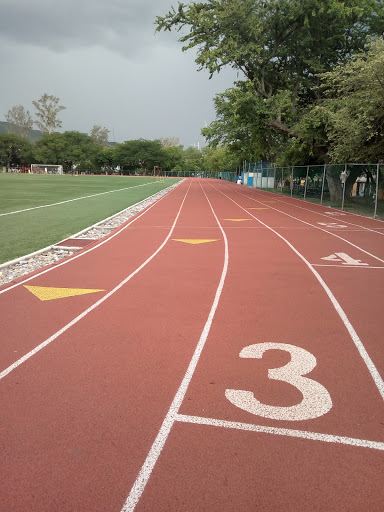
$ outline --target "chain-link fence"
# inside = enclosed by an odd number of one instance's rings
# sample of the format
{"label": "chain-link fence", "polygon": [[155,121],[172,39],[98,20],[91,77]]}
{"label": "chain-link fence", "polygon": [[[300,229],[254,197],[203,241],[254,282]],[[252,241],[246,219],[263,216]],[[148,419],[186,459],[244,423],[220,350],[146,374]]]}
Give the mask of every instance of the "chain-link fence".
{"label": "chain-link fence", "polygon": [[352,212],[384,219],[384,164],[354,164],[275,167],[269,164],[248,164],[247,169],[243,176],[243,184],[256,188],[271,191],[276,193],[300,198],[304,200],[314,202]]}
{"label": "chain-link fence", "polygon": [[235,182],[237,176],[235,172],[224,171],[218,172],[196,171],[172,171],[168,172],[164,172],[166,177],[189,177],[221,179],[231,182]]}

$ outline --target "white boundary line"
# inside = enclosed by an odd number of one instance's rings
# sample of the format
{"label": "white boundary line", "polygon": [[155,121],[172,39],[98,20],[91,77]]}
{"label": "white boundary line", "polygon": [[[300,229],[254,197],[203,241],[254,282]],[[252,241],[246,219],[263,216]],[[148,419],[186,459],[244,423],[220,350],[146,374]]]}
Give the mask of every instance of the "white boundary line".
{"label": "white boundary line", "polygon": [[382,442],[359,439],[327,434],[280,428],[222,420],[180,414],[176,414],[176,421],[190,424],[194,424],[218,427],[262,433],[285,436],[325,442],[348,445],[358,447],[369,448],[384,451],[384,443]]}
{"label": "white boundary line", "polygon": [[[384,260],[380,258],[351,242],[343,238],[335,233],[328,230],[320,227],[298,218],[285,212],[271,206],[269,208],[300,222],[322,231],[342,240],[346,243],[354,247],[362,252],[379,261],[384,263]],[[247,198],[260,204],[265,204],[261,200],[253,198],[236,190],[236,194],[237,193]],[[245,212],[252,216],[253,216],[249,209],[244,208],[239,205]],[[341,219],[340,222],[344,222]]]}
{"label": "white boundary line", "polygon": [[156,181],[150,182],[144,184],[136,185],[129,187],[125,187],[120,189],[112,190],[104,192],[76,198],[55,203],[43,205],[38,206],[25,209],[6,213],[1,213],[0,216],[6,216],[33,210],[43,208],[59,205],[71,202],[103,195],[130,189],[141,187],[152,184],[157,183]]}
{"label": "white boundary line", "polygon": [[[290,199],[296,201],[305,201],[295,197],[289,197],[268,191],[265,191],[261,189],[257,189],[252,187],[248,187],[261,192],[265,194],[271,194],[273,198],[276,196],[275,200],[285,204],[293,206],[307,211],[313,213],[329,218],[325,213],[318,212],[302,206],[297,205],[288,201],[285,199]],[[365,219],[371,220],[378,221],[383,223],[383,220],[371,217],[367,217],[362,215],[351,212],[340,210],[336,208],[329,206],[322,205],[317,203],[313,203],[309,201],[306,201],[305,204],[309,204],[317,206],[321,208],[328,208],[333,209],[335,213],[338,212],[344,215],[353,215],[358,216]],[[353,226],[356,226],[365,230],[374,232],[383,236],[383,233],[372,228],[370,228],[346,221],[343,218],[343,222],[347,223]],[[283,197],[285,200],[282,200]]]}
{"label": "white boundary line", "polygon": [[336,267],[340,269],[343,268],[355,268],[374,269],[384,269],[384,266],[379,267],[375,266],[363,265],[336,265],[328,264],[330,265],[324,264],[311,264],[312,266],[321,267]]}
{"label": "white boundary line", "polygon": [[305,257],[286,239],[282,235],[253,215],[223,192],[222,192],[211,184],[212,187],[226,197],[244,211],[251,215],[255,220],[263,225],[271,231],[289,246],[295,253],[306,265],[316,278],[324,290],[331,302],[348,332],[351,338],[364,362],[383,400],[384,400],[384,382],[368,353],[346,314],[328,286],[317,271],[313,267]]}
{"label": "white boundary line", "polygon": [[[63,260],[62,262],[48,268],[25,279],[0,291],[0,295],[11,290],[16,287],[57,268],[63,265],[67,264],[107,243],[144,215],[166,197],[169,194],[165,194],[142,212],[136,216],[126,224],[125,224],[114,233],[92,247],[82,251],[78,254]],[[43,249],[19,259],[21,260],[40,253],[46,249]],[[95,226],[108,220],[108,218],[94,225]],[[126,210],[124,209],[111,217],[111,218]],[[133,207],[140,204],[140,202],[131,206]],[[86,231],[91,228],[87,228],[79,233]],[[145,201],[153,196],[150,196],[141,202]],[[171,189],[170,192],[171,192],[176,189]],[[12,263],[11,261],[6,264]],[[17,260],[13,260],[15,263]]]}
{"label": "white boundary line", "polygon": [[[55,247],[56,245],[61,243],[68,239],[75,238],[79,240],[81,235],[94,228],[96,228],[122,214],[127,211],[136,207],[149,200],[161,192],[165,191],[172,192],[174,185],[178,185],[182,183],[182,181],[180,181],[165,188],[158,192],[156,192],[150,196],[119,211],[111,216],[101,220],[94,224],[85,228],[78,232],[71,235],[48,246],[31,253],[24,255],[13,260],[10,260],[1,264],[0,265],[0,269],[5,268],[21,261],[25,261],[43,252],[48,251]],[[81,239],[89,239],[89,238],[84,237]],[[157,200],[157,202],[160,201],[162,197]],[[96,241],[99,239],[90,239],[92,240]]]}
{"label": "white boundary line", "polygon": [[175,396],[154,442],[148,454],[126,501],[121,512],[132,512],[135,508],[145,488],[154,467],[166,442],[172,427],[177,418],[178,411],[181,405],[197,365],[211,328],[212,322],[217,309],[223,288],[228,268],[229,257],[228,242],[226,235],[203,188],[202,189],[224,238],[225,250],[223,268],[220,280],[209,315],[187,370],[180,386]]}
{"label": "white boundary line", "polygon": [[104,302],[114,294],[151,261],[163,248],[171,237],[175,227],[191,185],[191,182],[185,194],[175,219],[173,224],[167,236],[163,242],[153,254],[146,260],[134,271],[130,274],[114,288],[99,300],[50,337],[19,359],[0,373],[0,380],[4,378],[8,374],[41,350],[55,340],[61,335]]}

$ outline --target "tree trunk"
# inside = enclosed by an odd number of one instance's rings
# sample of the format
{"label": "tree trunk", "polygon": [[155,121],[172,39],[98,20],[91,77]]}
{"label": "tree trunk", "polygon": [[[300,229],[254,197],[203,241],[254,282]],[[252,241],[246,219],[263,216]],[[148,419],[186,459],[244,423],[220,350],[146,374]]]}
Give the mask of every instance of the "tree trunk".
{"label": "tree trunk", "polygon": [[345,199],[346,201],[350,200],[352,192],[352,190],[357,178],[360,176],[361,172],[362,172],[361,167],[357,166],[354,166],[350,172],[350,173],[346,181],[345,188]]}
{"label": "tree trunk", "polygon": [[342,201],[342,187],[340,179],[340,171],[333,169],[327,169],[326,176],[327,181],[330,194],[331,201],[340,202]]}

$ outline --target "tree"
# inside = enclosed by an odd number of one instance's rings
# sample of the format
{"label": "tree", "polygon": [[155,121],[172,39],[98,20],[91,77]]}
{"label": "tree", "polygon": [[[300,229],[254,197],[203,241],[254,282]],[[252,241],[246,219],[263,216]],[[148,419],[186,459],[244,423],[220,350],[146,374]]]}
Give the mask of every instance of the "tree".
{"label": "tree", "polygon": [[210,172],[231,171],[235,171],[238,166],[242,163],[236,156],[234,153],[229,150],[227,146],[222,145],[214,147],[207,147],[203,149],[203,164],[204,170]]}
{"label": "tree", "polygon": [[66,142],[62,134],[57,132],[49,135],[45,133],[42,138],[36,142],[34,147],[35,159],[40,162],[49,164],[58,165],[63,165],[64,158],[64,154],[66,147]]}
{"label": "tree", "polygon": [[183,170],[188,171],[186,172],[201,171],[203,168],[203,154],[195,147],[191,146],[184,151],[184,157]]}
{"label": "tree", "polygon": [[29,111],[25,109],[23,105],[18,105],[11,108],[5,116],[8,124],[8,132],[18,135],[27,139],[29,139],[29,133],[33,125],[33,121]]}
{"label": "tree", "polygon": [[116,152],[115,150],[116,146],[111,147],[103,147],[95,156],[95,163],[97,168],[102,170],[111,172],[117,167],[116,160]]}
{"label": "tree", "polygon": [[12,167],[24,164],[30,164],[32,160],[32,147],[29,141],[28,141],[23,137],[13,134],[0,134],[0,164],[6,166],[7,170]]}
{"label": "tree", "polygon": [[164,156],[162,145],[159,140],[154,140],[154,141],[142,139],[130,140],[115,146],[116,163],[123,169],[128,170],[140,170],[145,174],[148,170],[152,171],[154,166],[163,166]]}
{"label": "tree", "polygon": [[[312,113],[313,118],[324,116],[323,129],[326,133],[329,144],[329,156],[333,164],[349,162],[377,162],[384,158],[384,39],[372,39],[367,50],[356,54],[345,64],[336,66],[332,71],[321,75],[322,83],[321,88],[325,93],[325,97],[321,103]],[[341,191],[339,174],[336,170],[327,172],[327,179],[332,199],[341,199]],[[345,196],[349,199],[354,183],[362,172],[362,168],[356,166],[351,168],[345,185]]]}
{"label": "tree", "polygon": [[[239,143],[248,140],[249,145],[262,144],[257,152],[271,155],[280,153],[286,149],[292,151],[301,145],[301,156],[311,156],[319,161],[327,161],[328,144],[324,145],[322,140],[308,138],[299,121],[308,109],[316,105],[320,98],[318,86],[320,82],[319,73],[330,71],[334,66],[347,60],[350,55],[362,49],[369,34],[380,34],[384,23],[384,6],[381,0],[271,0],[208,0],[203,2],[181,3],[164,17],[156,17],[157,31],[175,29],[184,31],[180,41],[184,43],[183,51],[193,48],[197,49],[196,62],[200,69],[208,69],[212,76],[226,66],[230,66],[244,75],[244,80],[237,83],[233,89],[239,108],[224,110],[223,101],[229,103],[232,92],[227,90],[227,97],[221,97],[222,109],[219,113],[219,123],[210,125],[210,137],[238,148]],[[255,128],[249,130],[249,114],[244,105],[249,101]],[[238,127],[241,131],[241,137],[236,137]],[[230,125],[231,131],[225,131]]]}
{"label": "tree", "polygon": [[166,147],[181,146],[179,138],[175,137],[167,137],[165,138],[160,138],[160,141],[163,147],[168,148]]}
{"label": "tree", "polygon": [[108,146],[109,135],[110,131],[105,127],[101,127],[100,125],[94,125],[91,131],[91,136],[94,140],[95,142],[101,146]]}
{"label": "tree", "polygon": [[330,120],[328,134],[330,141],[330,149],[329,153],[333,163],[341,163],[350,161],[359,162],[376,162],[384,158],[384,39],[374,39],[371,43],[367,51],[355,55],[344,65],[335,67],[332,71],[322,75],[323,87],[326,93],[326,100],[322,103],[327,110]]}
{"label": "tree", "polygon": [[75,131],[67,131],[62,134],[60,133],[45,134],[42,139],[36,142],[35,147],[36,157],[45,163],[58,165],[59,164],[63,165],[65,171],[73,171],[75,168],[80,169],[84,169],[92,167],[100,149],[91,137],[86,134]]}
{"label": "tree", "polygon": [[36,125],[43,133],[50,134],[57,128],[61,128],[62,123],[57,117],[60,111],[64,110],[66,107],[59,105],[60,99],[52,95],[45,94],[38,100],[32,102],[36,109],[36,115],[38,119],[35,123]]}
{"label": "tree", "polygon": [[170,145],[163,147],[163,153],[164,157],[163,164],[163,169],[168,172],[177,172],[183,170],[184,156],[184,151],[182,145]]}

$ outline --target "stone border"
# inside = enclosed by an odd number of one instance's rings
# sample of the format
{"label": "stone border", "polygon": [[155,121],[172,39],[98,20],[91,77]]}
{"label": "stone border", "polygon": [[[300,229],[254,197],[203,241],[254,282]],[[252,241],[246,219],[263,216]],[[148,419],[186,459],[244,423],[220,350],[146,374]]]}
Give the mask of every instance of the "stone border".
{"label": "stone border", "polygon": [[107,236],[117,228],[123,224],[129,219],[149,206],[181,184],[182,180],[115,214],[81,231],[54,244],[19,258],[6,262],[0,265],[0,286],[20,277],[51,264],[53,264],[83,249],[83,247],[55,246],[67,240],[79,238],[80,239],[99,240]]}

